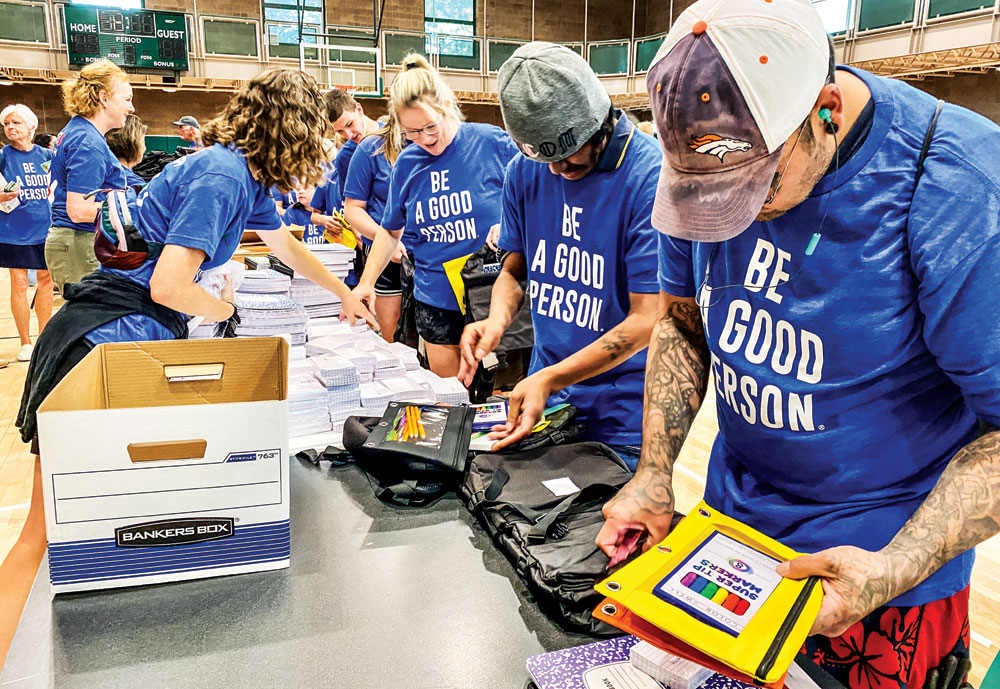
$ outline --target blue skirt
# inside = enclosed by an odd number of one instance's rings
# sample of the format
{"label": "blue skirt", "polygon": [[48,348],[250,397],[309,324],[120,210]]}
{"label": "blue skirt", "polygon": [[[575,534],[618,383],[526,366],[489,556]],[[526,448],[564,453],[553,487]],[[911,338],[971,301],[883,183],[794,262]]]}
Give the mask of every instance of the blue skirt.
{"label": "blue skirt", "polygon": [[37,244],[23,245],[0,243],[0,267],[5,268],[47,270],[45,259],[45,242]]}

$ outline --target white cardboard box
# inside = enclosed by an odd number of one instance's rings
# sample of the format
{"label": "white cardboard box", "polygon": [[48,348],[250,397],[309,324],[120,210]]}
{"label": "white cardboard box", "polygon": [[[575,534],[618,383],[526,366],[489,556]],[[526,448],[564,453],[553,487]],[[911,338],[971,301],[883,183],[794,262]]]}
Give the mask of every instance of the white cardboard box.
{"label": "white cardboard box", "polygon": [[51,585],[56,593],[166,582],[288,567],[290,554],[287,409],[286,393],[288,344],[279,337],[104,344],[94,349],[53,390],[38,410],[38,423]]}

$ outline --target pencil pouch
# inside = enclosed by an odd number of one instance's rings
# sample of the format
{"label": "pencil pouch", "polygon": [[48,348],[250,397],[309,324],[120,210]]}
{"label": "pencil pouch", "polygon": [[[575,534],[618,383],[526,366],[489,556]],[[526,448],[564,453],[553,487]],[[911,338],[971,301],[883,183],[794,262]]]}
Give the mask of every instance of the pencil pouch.
{"label": "pencil pouch", "polygon": [[781,561],[793,558],[799,553],[738,521],[721,514],[702,502],[660,543],[595,587],[609,599],[595,610],[595,616],[678,655],[677,649],[691,649],[681,656],[703,663],[702,657],[712,659],[717,667],[728,668],[730,676],[759,685],[778,686],[802,645],[818,613],[822,599],[822,588],[817,577],[799,581],[783,578],[774,570]]}
{"label": "pencil pouch", "polygon": [[450,406],[394,401],[390,401],[383,415],[359,448],[359,454],[380,458],[382,462],[405,463],[411,466],[431,463],[460,472],[465,468],[471,433],[471,427],[475,412],[470,406]]}

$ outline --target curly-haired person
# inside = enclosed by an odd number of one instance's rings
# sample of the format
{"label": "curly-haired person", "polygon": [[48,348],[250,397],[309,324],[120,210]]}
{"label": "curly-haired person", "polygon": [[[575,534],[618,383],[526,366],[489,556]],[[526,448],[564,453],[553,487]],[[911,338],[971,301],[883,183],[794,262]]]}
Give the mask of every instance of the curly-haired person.
{"label": "curly-haired person", "polygon": [[325,269],[316,257],[283,226],[267,189],[274,185],[287,190],[297,183],[315,185],[321,175],[326,108],[315,79],[294,69],[273,69],[254,77],[202,131],[207,149],[172,162],[141,191],[138,203],[127,204],[133,223],[148,247],[148,256],[136,269],[110,268],[111,259],[79,283],[66,286],[67,305],[56,314],[37,343],[27,376],[18,423],[26,443],[36,438],[34,412],[52,387],[95,346],[102,343],[175,339],[187,336],[187,316],[204,316],[208,321],[225,322],[237,315],[230,284],[217,299],[194,282],[199,271],[221,266],[232,258],[245,228],[257,231],[273,253],[296,272],[337,295],[342,301],[341,318],[374,324],[374,317],[340,280]]}

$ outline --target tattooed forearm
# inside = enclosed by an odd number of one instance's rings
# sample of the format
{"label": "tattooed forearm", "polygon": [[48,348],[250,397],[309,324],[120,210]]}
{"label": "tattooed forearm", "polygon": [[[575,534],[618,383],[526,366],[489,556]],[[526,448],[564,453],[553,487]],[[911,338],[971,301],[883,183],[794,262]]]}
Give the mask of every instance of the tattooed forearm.
{"label": "tattooed forearm", "polygon": [[642,460],[639,469],[651,469],[669,474],[704,398],[708,376],[709,354],[697,306],[691,301],[672,301],[666,314],[656,325],[650,344],[646,368]]}
{"label": "tattooed forearm", "polygon": [[631,352],[634,344],[628,334],[616,328],[601,338],[602,347],[608,354],[609,359],[613,361],[620,357],[622,354]]}
{"label": "tattooed forearm", "polygon": [[886,572],[892,595],[898,595],[925,579],[950,560],[1000,532],[1000,431],[993,431],[969,444],[955,455],[924,502],[884,550],[891,571]]}

